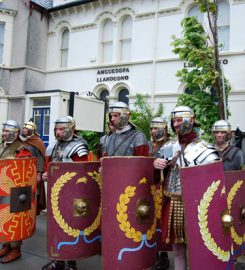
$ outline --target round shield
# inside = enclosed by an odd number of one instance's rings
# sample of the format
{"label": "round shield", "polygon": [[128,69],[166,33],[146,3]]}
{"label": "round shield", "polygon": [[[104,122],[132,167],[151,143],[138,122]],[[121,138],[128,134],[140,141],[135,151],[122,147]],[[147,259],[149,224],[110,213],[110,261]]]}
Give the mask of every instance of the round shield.
{"label": "round shield", "polygon": [[20,159],[12,159],[0,160],[0,242],[9,242],[22,240],[31,237],[35,230],[36,218],[36,158],[24,158]]}
{"label": "round shield", "polygon": [[100,166],[100,162],[76,162],[62,163],[50,163],[48,170],[48,199],[47,203],[48,215],[48,225],[47,236],[48,252],[49,258],[60,260],[74,260],[91,256],[99,253],[101,246],[101,235],[100,231],[101,215],[101,177],[98,171]]}
{"label": "round shield", "polygon": [[146,269],[154,265],[156,261],[156,241],[155,237],[157,218],[160,201],[159,196],[156,196],[156,187],[153,180],[154,175],[153,162],[154,158],[140,157],[110,157],[102,159],[102,177],[103,181],[102,198],[102,232],[103,238],[102,245],[103,269],[141,269]]}

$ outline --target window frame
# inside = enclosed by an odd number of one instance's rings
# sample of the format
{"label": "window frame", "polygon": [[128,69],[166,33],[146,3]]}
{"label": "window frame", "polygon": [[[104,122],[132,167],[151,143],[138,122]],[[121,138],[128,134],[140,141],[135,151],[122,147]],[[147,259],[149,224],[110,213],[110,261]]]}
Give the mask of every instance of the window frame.
{"label": "window frame", "polygon": [[[133,24],[133,20],[132,16],[127,14],[128,15],[123,16],[120,23],[119,34],[119,61],[129,61],[131,60],[132,52],[132,38]],[[130,56],[127,58],[122,57],[124,56],[124,49],[128,50],[127,49],[125,45],[125,44],[129,43],[129,48]],[[129,30],[130,28],[130,33],[125,35],[125,38],[124,35],[125,31],[123,30],[127,30],[128,25],[124,26],[124,23],[129,19],[130,21],[130,25]]]}
{"label": "window frame", "polygon": [[[101,26],[101,31],[100,48],[100,62],[104,64],[111,63],[112,63],[113,59],[113,26],[113,22],[111,18],[106,18],[103,22]],[[105,50],[105,46],[108,46],[106,45],[110,45],[111,49],[111,53],[110,58],[109,60],[105,60],[105,54],[106,56]],[[106,34],[105,31],[106,24],[109,24],[107,23],[111,23],[110,35],[108,36],[112,36],[108,39],[107,39],[103,36]]]}
{"label": "window frame", "polygon": [[[69,28],[66,27],[61,30],[61,32],[60,37],[61,35],[60,42],[60,49],[59,47],[60,53],[60,68],[67,68],[68,66],[68,61],[69,45],[69,41],[70,33]],[[67,32],[67,41],[65,41],[65,35]],[[64,46],[65,45],[67,46]]]}
{"label": "window frame", "polygon": [[4,64],[3,63],[4,55],[4,43],[5,33],[6,23],[4,21],[0,21],[0,28],[1,26],[3,27],[2,36],[2,38],[0,35],[0,65]]}

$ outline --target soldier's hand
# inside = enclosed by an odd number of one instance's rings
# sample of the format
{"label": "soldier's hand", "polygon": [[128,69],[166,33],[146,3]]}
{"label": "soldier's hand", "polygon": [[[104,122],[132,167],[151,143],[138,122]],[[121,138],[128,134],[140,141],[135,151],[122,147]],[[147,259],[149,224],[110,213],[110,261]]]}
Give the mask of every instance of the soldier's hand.
{"label": "soldier's hand", "polygon": [[165,159],[161,158],[156,158],[158,159],[155,159],[153,164],[154,166],[154,168],[158,169],[162,169],[166,168],[166,167],[168,163],[169,162]]}
{"label": "soldier's hand", "polygon": [[41,182],[42,178],[41,173],[39,171],[37,174],[37,184],[39,184]]}
{"label": "soldier's hand", "polygon": [[47,181],[47,172],[44,172],[42,175],[42,179],[43,181]]}

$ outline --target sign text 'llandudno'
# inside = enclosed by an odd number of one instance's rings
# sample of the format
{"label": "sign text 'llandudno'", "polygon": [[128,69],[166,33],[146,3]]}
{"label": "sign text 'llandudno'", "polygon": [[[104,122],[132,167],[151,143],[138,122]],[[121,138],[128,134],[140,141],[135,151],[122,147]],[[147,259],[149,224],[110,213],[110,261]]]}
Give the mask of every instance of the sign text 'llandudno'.
{"label": "sign text 'llandudno'", "polygon": [[123,67],[121,68],[115,68],[101,69],[97,71],[97,83],[107,82],[120,81],[125,81],[129,80],[129,68]]}

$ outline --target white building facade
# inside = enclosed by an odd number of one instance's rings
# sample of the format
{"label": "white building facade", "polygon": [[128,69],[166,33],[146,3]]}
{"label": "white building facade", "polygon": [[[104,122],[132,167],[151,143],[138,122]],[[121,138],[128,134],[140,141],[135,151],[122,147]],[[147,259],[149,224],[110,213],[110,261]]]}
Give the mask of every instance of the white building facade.
{"label": "white building facade", "polygon": [[[21,64],[22,69],[28,77],[24,81],[20,99],[25,99],[23,110],[24,119],[28,120],[31,115],[40,120],[47,119],[44,125],[46,135],[53,134],[53,123],[56,118],[69,112],[70,93],[77,93],[81,96],[86,96],[89,91],[99,98],[106,98],[111,102],[119,100],[128,102],[132,108],[137,94],[148,94],[150,103],[157,108],[158,103],[163,103],[166,118],[170,114],[176,103],[179,95],[185,92],[185,85],[181,84],[176,76],[177,71],[187,65],[173,53],[171,44],[173,35],[181,37],[181,22],[184,17],[191,15],[196,15],[207,29],[208,23],[204,15],[200,13],[192,0],[75,0],[15,0],[24,3],[29,2],[29,18],[31,23],[27,41],[28,49],[26,59],[32,59]],[[241,131],[245,131],[245,122],[243,118],[245,103],[245,35],[244,31],[245,21],[245,0],[220,0],[219,5],[220,16],[218,22],[219,39],[223,46],[220,56],[225,76],[230,82],[232,90],[229,96],[228,105],[232,115],[229,119],[234,130],[239,123]],[[15,37],[17,32],[15,28],[17,15],[23,14],[10,10],[2,9],[0,4],[0,72],[7,72],[7,66],[11,59],[12,65],[8,70],[7,75],[19,70],[18,60],[21,54],[16,53],[20,48],[14,41],[15,51],[7,49],[6,43],[11,45],[11,26]],[[14,109],[14,101],[11,95],[16,95],[18,80],[11,84],[3,80],[0,86],[0,107],[5,109],[6,119]],[[13,0],[3,0],[3,5],[12,4]],[[1,33],[9,33],[7,41],[6,35]],[[33,51],[33,45],[38,49]],[[8,106],[10,100],[13,105]],[[39,11],[41,16],[36,15]]]}
{"label": "white building facade", "polygon": [[[47,57],[47,72],[45,85],[46,89],[60,89],[78,92],[82,95],[89,90],[99,97],[107,95],[110,101],[129,99],[129,103],[133,104],[136,93],[149,95],[151,103],[156,105],[163,102],[166,116],[168,116],[176,103],[179,94],[184,92],[185,86],[180,83],[176,77],[176,72],[186,64],[178,59],[178,56],[172,53],[172,35],[181,37],[181,20],[187,15],[197,15],[205,27],[208,25],[207,19],[200,14],[192,1],[184,0],[166,0],[102,1],[75,1],[55,0],[50,11]],[[244,109],[245,103],[245,36],[244,32],[245,20],[245,1],[241,0],[220,1],[219,36],[223,46],[221,57],[224,73],[230,82],[232,90],[229,96],[228,106],[232,114],[229,119],[234,130],[239,123],[241,130],[245,129],[245,122],[241,113]]]}

